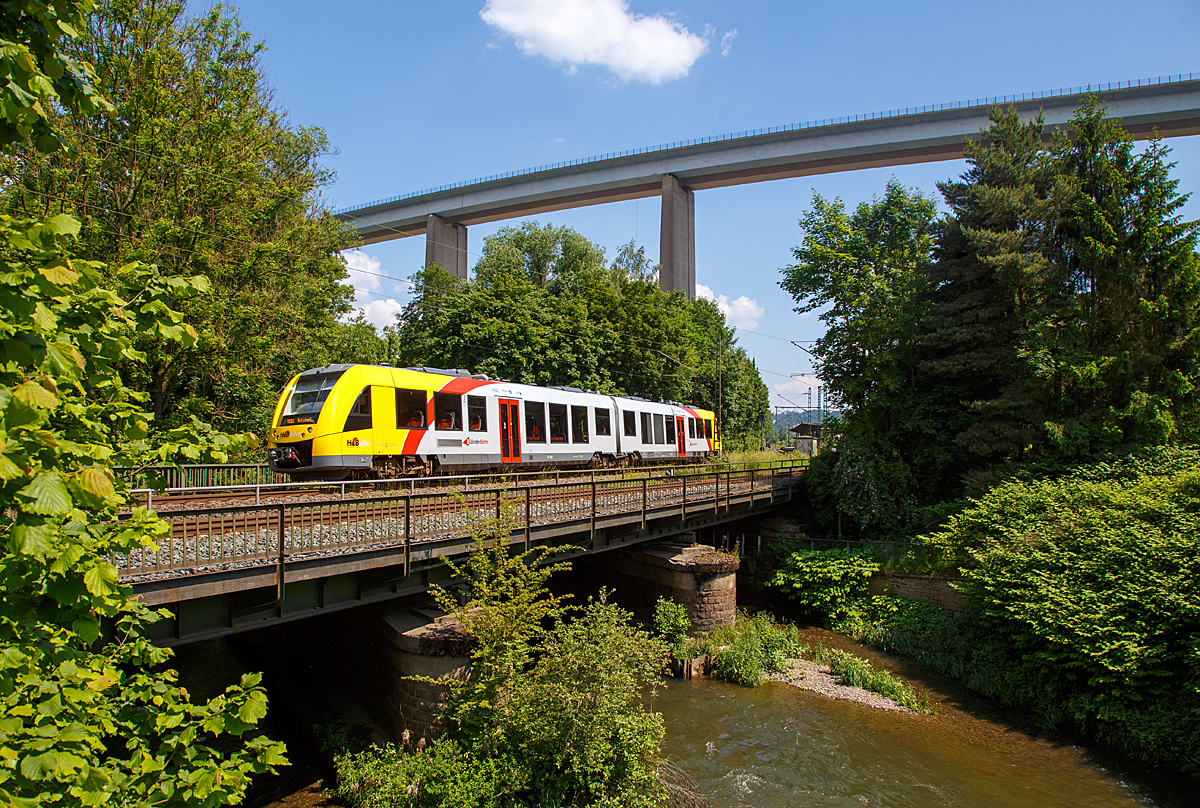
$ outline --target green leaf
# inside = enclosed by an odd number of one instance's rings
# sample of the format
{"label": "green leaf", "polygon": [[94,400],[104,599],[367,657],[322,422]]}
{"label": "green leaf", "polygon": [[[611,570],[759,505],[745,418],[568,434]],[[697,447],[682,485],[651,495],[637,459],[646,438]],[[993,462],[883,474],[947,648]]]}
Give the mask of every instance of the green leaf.
{"label": "green leaf", "polygon": [[54,216],[44,222],[43,227],[46,232],[56,235],[66,234],[76,236],[80,233],[81,225],[79,220],[65,213]]}
{"label": "green leaf", "polygon": [[21,468],[14,463],[7,455],[0,453],[0,480],[8,481],[23,476],[24,473]]}
{"label": "green leaf", "polygon": [[10,544],[17,552],[43,560],[53,549],[53,541],[54,531],[52,525],[18,525],[12,529]]}
{"label": "green leaf", "polygon": [[59,405],[59,398],[41,385],[33,381],[29,380],[17,386],[13,391],[13,397],[19,401],[34,409],[53,409]]}
{"label": "green leaf", "polygon": [[66,516],[73,508],[73,501],[64,478],[58,472],[44,472],[39,474],[27,485],[17,492],[18,496],[28,501],[22,507],[23,511],[45,516]]}
{"label": "green leaf", "polygon": [[76,476],[76,481],[80,488],[95,497],[101,499],[111,496],[115,493],[114,481],[110,470],[99,466],[89,466],[80,470]]}
{"label": "green leaf", "polygon": [[118,591],[118,572],[111,564],[98,560],[95,565],[88,569],[84,575],[84,581],[89,592],[99,597],[108,596]]}
{"label": "green leaf", "polygon": [[237,712],[238,718],[248,724],[255,724],[267,714],[267,698],[261,690],[253,690],[248,693],[245,701],[239,708]]}
{"label": "green leaf", "polygon": [[59,259],[38,268],[39,273],[51,283],[60,286],[65,286],[73,284],[80,276]]}
{"label": "green leaf", "polygon": [[56,342],[46,345],[46,356],[53,369],[64,375],[76,376],[85,366],[85,361],[76,346],[63,342]]}

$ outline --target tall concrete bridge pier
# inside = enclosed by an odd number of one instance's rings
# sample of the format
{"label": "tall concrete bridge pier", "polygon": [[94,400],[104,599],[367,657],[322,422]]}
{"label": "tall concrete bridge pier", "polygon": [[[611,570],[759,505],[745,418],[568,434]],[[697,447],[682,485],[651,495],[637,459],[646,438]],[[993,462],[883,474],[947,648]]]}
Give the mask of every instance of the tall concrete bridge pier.
{"label": "tall concrete bridge pier", "polygon": [[722,135],[609,154],[457,183],[337,211],[337,216],[354,227],[365,245],[414,235],[426,237],[426,264],[439,264],[454,276],[468,278],[467,227],[478,224],[603,203],[661,196],[660,280],[663,290],[684,292],[689,298],[695,294],[695,191],[756,182],[870,168],[959,159],[966,139],[979,139],[992,105],[1014,106],[1024,118],[1043,113],[1048,132],[1065,126],[1088,92],[1094,92],[1128,131],[1142,139],[1155,131],[1163,137],[1200,134],[1200,73],[900,109]]}

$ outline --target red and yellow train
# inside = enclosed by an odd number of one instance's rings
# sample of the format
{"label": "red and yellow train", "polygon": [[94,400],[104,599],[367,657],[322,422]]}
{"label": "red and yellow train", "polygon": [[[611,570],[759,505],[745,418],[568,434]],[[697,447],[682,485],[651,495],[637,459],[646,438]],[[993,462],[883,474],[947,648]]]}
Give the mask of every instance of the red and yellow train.
{"label": "red and yellow train", "polygon": [[675,403],[657,403],[634,397],[610,396],[567,387],[542,387],[510,383],[459,370],[342,364],[312,369],[296,375],[280,394],[266,446],[270,468],[297,478],[334,480],[352,477],[398,477],[516,468],[599,466],[701,459],[720,451],[714,412]]}

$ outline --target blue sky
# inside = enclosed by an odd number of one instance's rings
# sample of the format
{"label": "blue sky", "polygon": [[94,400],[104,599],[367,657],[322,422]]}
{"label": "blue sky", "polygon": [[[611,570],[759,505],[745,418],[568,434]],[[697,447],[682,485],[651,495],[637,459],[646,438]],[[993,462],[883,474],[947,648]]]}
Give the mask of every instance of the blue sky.
{"label": "blue sky", "polygon": [[[338,153],[328,163],[338,174],[327,200],[335,208],[495,173],[688,138],[886,109],[1199,71],[1200,5],[1193,0],[1125,2],[1102,0],[966,4],[959,2],[728,3],[697,0],[443,0],[439,2],[244,0],[239,6],[243,25],[268,47],[265,60],[279,102],[298,124],[324,127]],[[881,193],[890,174],[933,195],[936,182],[962,172],[960,161],[761,183],[696,193],[697,281],[723,302],[745,348],[757,360],[775,404],[806,403],[808,380],[789,377],[811,370],[806,357],[788,341],[815,339],[823,330],[816,317],[793,314],[793,301],[776,284],[799,239],[798,220],[815,192],[854,204]],[[541,215],[536,220],[572,226],[612,254],[633,238],[657,259],[659,201],[648,199]],[[402,280],[424,263],[424,240],[411,238],[366,247],[349,257],[350,265]],[[385,322],[408,298],[405,284],[352,271],[359,302],[376,322]],[[1183,193],[1200,190],[1200,136],[1170,140]],[[472,263],[487,236],[509,222],[469,228]],[[1188,219],[1200,218],[1199,194],[1187,204]]]}

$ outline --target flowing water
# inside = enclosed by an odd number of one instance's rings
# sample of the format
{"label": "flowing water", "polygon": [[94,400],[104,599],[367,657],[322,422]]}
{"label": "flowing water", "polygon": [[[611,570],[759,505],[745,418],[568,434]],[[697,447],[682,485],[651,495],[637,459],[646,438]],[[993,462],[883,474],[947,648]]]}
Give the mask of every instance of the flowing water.
{"label": "flowing water", "polygon": [[[861,806],[999,808],[1034,808],[1184,805],[1174,784],[1169,795],[1148,796],[1146,777],[1138,786],[1096,762],[1087,750],[1010,726],[944,682],[932,691],[941,711],[936,717],[882,711],[773,683],[752,690],[710,679],[672,680],[654,704],[664,714],[667,732],[663,752],[690,777],[713,806],[755,806],[761,808],[824,806]],[[821,631],[826,643],[840,645],[893,668],[904,667]]]}

